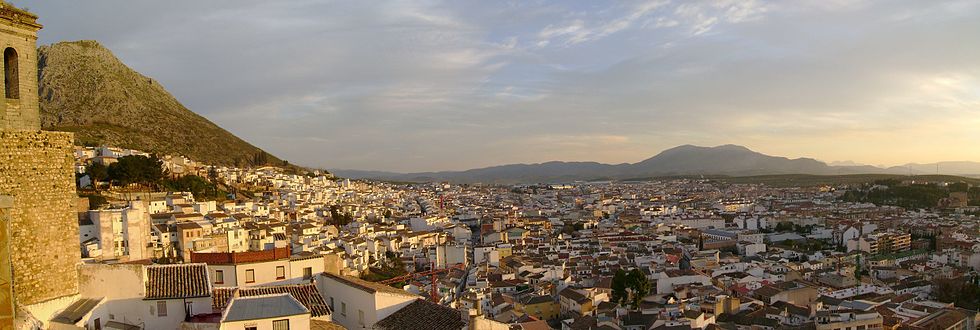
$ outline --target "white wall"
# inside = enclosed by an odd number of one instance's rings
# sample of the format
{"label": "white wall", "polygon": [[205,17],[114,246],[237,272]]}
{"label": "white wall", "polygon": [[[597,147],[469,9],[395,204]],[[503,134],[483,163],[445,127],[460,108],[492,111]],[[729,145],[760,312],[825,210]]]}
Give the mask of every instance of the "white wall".
{"label": "white wall", "polygon": [[[145,293],[143,265],[130,264],[86,264],[79,266],[80,296],[84,298],[106,297],[103,305],[99,308],[101,315],[114,314],[114,320],[130,324],[145,324],[145,329],[175,329],[184,318],[184,299],[165,300],[167,307],[167,316],[163,317],[157,315],[157,300],[143,300]],[[197,298],[188,299],[192,304],[194,314],[212,313],[210,297]],[[104,325],[110,319],[106,317],[101,319]]]}
{"label": "white wall", "polygon": [[[317,286],[326,303],[330,304],[333,298],[332,312],[332,321],[337,323],[349,329],[356,329],[364,327],[370,328],[378,321],[388,316],[419,298],[418,296],[408,295],[397,295],[382,293],[373,294],[323,275],[318,275],[316,281]],[[363,312],[364,318],[363,327],[359,321],[359,312]],[[343,307],[346,303],[346,314]]]}
{"label": "white wall", "polygon": [[289,263],[287,278],[292,279],[302,279],[304,274],[303,269],[309,267],[312,271],[312,275],[316,275],[325,271],[324,257],[315,257],[317,258],[312,258],[300,260],[291,260]]}
{"label": "white wall", "polygon": [[281,318],[275,318],[256,320],[239,321],[222,323],[220,327],[221,330],[243,330],[247,327],[255,327],[259,330],[273,330],[273,321],[287,319],[289,320],[289,329],[310,329],[310,314],[304,314],[302,315],[298,315]]}
{"label": "white wall", "polygon": [[[365,317],[365,326],[370,327],[377,322],[377,318],[374,295],[365,291],[352,287],[327,276],[319,275],[316,282],[318,289],[326,302],[330,305],[333,312],[331,317],[333,322],[337,323],[349,329],[362,328],[358,321],[358,310],[364,311]],[[346,310],[342,307],[346,305]]]}
{"label": "white wall", "polygon": [[[238,281],[237,273],[234,265],[208,265],[207,267],[210,274],[210,279],[213,281],[212,286],[217,287],[232,287],[239,286]],[[222,270],[223,283],[219,284],[214,282],[218,278],[215,274],[217,270]],[[241,278],[241,281],[244,282],[244,278]]]}
{"label": "white wall", "polygon": [[[289,276],[290,272],[288,260],[276,260],[274,261],[264,262],[235,265],[236,271],[237,286],[253,286],[282,281],[282,279],[277,279],[276,274],[276,268],[280,266],[284,267],[284,275]],[[254,270],[254,283],[246,283],[246,271],[250,269]]]}
{"label": "white wall", "polygon": [[143,299],[145,295],[143,277],[143,266],[130,264],[85,264],[79,266],[79,283],[80,295],[85,298],[105,297],[104,308],[107,314],[114,314],[117,320],[132,324],[142,323],[147,316],[148,310],[144,308]]}
{"label": "white wall", "polygon": [[[397,295],[382,293],[375,293],[376,305],[376,309],[374,312],[373,310],[374,318],[370,324],[372,327],[374,323],[383,319],[418,299],[420,297],[412,297],[405,295]],[[371,312],[365,311],[365,315],[372,314]]]}
{"label": "white wall", "polygon": [[708,277],[700,275],[684,275],[686,276],[670,277],[664,277],[657,280],[657,293],[663,294],[664,293],[670,293],[674,291],[672,286],[684,284],[699,283],[703,285],[710,285],[711,281]]}

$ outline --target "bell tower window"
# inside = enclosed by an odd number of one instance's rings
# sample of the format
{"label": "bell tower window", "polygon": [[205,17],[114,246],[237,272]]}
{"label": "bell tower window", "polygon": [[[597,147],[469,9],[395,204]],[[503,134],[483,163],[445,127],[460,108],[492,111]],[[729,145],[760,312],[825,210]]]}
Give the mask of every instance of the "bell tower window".
{"label": "bell tower window", "polygon": [[16,51],[12,48],[7,47],[3,53],[4,76],[5,96],[8,99],[19,99],[19,86],[20,88],[18,70],[18,56]]}

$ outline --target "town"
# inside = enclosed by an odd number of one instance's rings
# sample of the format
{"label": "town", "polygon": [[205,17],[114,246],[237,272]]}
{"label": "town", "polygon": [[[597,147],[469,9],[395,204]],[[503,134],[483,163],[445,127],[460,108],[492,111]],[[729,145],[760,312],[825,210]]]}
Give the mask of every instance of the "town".
{"label": "town", "polygon": [[[340,170],[301,166],[276,157],[192,113],[161,87],[161,83],[126,67],[95,40],[36,47],[41,25],[36,14],[0,0],[0,47],[4,102],[0,102],[0,329],[179,330],[424,329],[431,330],[971,330],[980,326],[980,182],[967,161],[908,166],[832,165],[810,158],[773,157],[731,143],[712,148],[685,144],[636,163],[561,162],[503,165],[473,170],[488,175],[473,180],[451,180],[429,171],[414,174],[377,171],[407,180],[341,175]],[[817,79],[848,70],[847,62],[796,62],[778,56],[814,53],[752,40],[752,46],[770,50],[758,64],[748,53],[686,39],[741,40],[711,31],[722,25],[759,24],[759,15],[791,7],[754,8],[719,2],[711,10],[686,3],[645,18],[669,3],[648,3],[590,28],[578,12],[610,11],[574,8],[572,25],[539,24],[530,42],[516,38],[466,43],[464,36],[501,34],[499,30],[455,34],[451,30],[478,31],[438,11],[398,6],[379,13],[362,9],[328,11],[353,18],[333,30],[317,26],[325,18],[275,20],[284,11],[296,16],[318,8],[257,7],[262,15],[249,16],[246,2],[231,12],[187,6],[205,17],[152,12],[167,24],[128,15],[122,5],[94,10],[153,26],[186,27],[207,22],[201,29],[139,34],[139,42],[125,42],[132,54],[194,55],[197,47],[168,47],[187,34],[248,33],[246,45],[278,49],[265,32],[290,27],[385,43],[367,56],[331,43],[329,50],[304,51],[304,43],[289,41],[284,54],[241,52],[250,70],[292,61],[304,66],[278,72],[286,78],[250,71],[262,84],[262,100],[231,105],[237,112],[212,117],[248,123],[265,145],[294,149],[290,156],[318,154],[273,129],[302,131],[310,121],[312,144],[331,140],[312,135],[340,127],[351,145],[378,138],[385,150],[371,150],[372,156],[350,157],[363,149],[321,155],[344,164],[376,164],[382,155],[389,162],[418,162],[393,169],[413,169],[471,156],[474,164],[496,158],[501,149],[519,154],[514,145],[577,148],[590,156],[621,146],[720,132],[725,139],[778,140],[759,132],[817,131],[821,145],[844,136],[889,140],[865,125],[846,122],[851,110],[828,107],[826,116],[791,113],[802,106],[779,106],[775,114],[738,112],[734,118],[721,115],[745,103],[740,95],[705,95],[704,90],[748,89],[763,104],[806,98],[810,86],[758,96],[757,90],[780,89],[752,84],[769,76],[781,86],[813,78],[797,73],[765,73],[781,63],[820,70]],[[969,142],[950,122],[965,121],[948,108],[974,104],[969,70],[932,73],[911,70],[879,74],[887,79],[845,76],[845,81],[928,79],[893,84],[916,88],[873,101],[893,109],[920,108],[924,105],[946,109],[941,133]],[[683,37],[655,46],[656,52],[607,64],[550,62],[537,51],[549,46],[582,47],[630,28],[668,29],[698,21]],[[493,74],[518,57],[534,58],[516,71],[575,78],[547,121],[535,122],[525,105],[548,101],[557,82],[535,77],[513,84],[493,80],[519,74]],[[661,59],[703,57],[659,52],[696,45],[704,53],[736,53],[738,71],[712,72],[718,63],[670,62],[671,70],[645,72],[670,78],[669,83],[646,78],[637,67],[655,67]],[[425,78],[399,84],[357,85],[385,75],[369,72],[374,66],[358,59],[391,54],[410,57],[394,75],[417,72]],[[435,109],[440,103],[475,105],[495,118],[514,116],[488,134],[486,117],[446,116]],[[343,70],[327,71],[342,87],[303,80],[309,69],[341,53]],[[911,55],[897,60],[858,48],[855,52],[885,64],[918,57],[913,48],[934,48],[972,55],[954,47],[967,42],[905,47]],[[397,39],[437,47],[443,40],[475,47],[419,56],[419,49],[394,47]],[[226,64],[194,57],[172,57],[182,65],[182,76]],[[553,8],[506,9],[492,19],[469,20],[514,24],[527,12],[553,12]],[[846,91],[814,92],[812,104],[869,92],[838,82]],[[102,23],[107,17],[65,10],[69,15],[50,15],[76,25]],[[678,111],[644,118],[651,99],[668,98]],[[276,87],[331,89],[329,95],[275,94]],[[227,90],[250,90],[222,73],[207,72],[207,84],[233,83]],[[480,76],[478,86],[447,80],[450,88],[429,83],[458,76]],[[886,29],[891,36],[936,38],[918,30]],[[428,122],[406,135],[396,130],[416,116]],[[814,120],[802,129],[782,123],[756,128],[751,123]],[[893,24],[919,21],[918,12],[903,10]],[[663,87],[667,92],[617,87],[614,82]],[[684,86],[698,86],[688,97],[711,104],[683,105]],[[653,29],[621,39],[644,46]],[[318,126],[314,117],[328,112],[340,126]],[[354,119],[366,112],[374,128],[360,131]],[[432,35],[396,35],[438,23]],[[563,127],[565,132],[526,136],[518,132]],[[387,20],[365,29],[347,26],[382,16]],[[482,54],[522,50],[505,62]],[[209,90],[208,100],[234,99],[233,93]],[[578,99],[608,87],[611,99]],[[570,59],[617,52],[575,50]],[[239,30],[230,23],[240,18],[261,28]],[[780,22],[817,10],[799,6]],[[652,136],[648,132],[688,125],[681,132]],[[629,93],[642,94],[642,107],[626,103]],[[605,66],[625,76],[591,76]],[[608,122],[618,106],[626,110],[619,116],[630,122]],[[881,125],[929,127],[912,115],[913,125],[888,122]],[[850,25],[835,25],[833,30],[870,33]],[[464,127],[465,134],[444,134],[444,126]],[[814,144],[812,138],[785,142],[793,147]],[[604,114],[578,113],[578,106],[594,107]],[[416,145],[434,144],[443,159]],[[207,52],[233,48],[235,41],[212,47]],[[941,94],[936,100],[917,95],[921,90]],[[882,112],[866,122],[901,116]],[[407,137],[422,132],[442,142]],[[753,77],[713,86],[736,75]],[[897,146],[903,154],[915,154],[914,146]],[[829,125],[861,127],[859,134]],[[407,62],[424,62],[431,75]],[[361,93],[384,95],[378,99],[359,99]],[[447,94],[477,95],[476,102]],[[460,135],[476,136],[448,147]],[[927,139],[931,151],[944,139]],[[630,127],[640,127],[644,134],[627,135]],[[708,72],[700,81],[683,78]],[[358,71],[346,82],[342,71]]]}
{"label": "town", "polygon": [[[227,322],[238,300],[267,293],[287,293],[293,297],[264,297],[275,302],[296,299],[301,307],[260,316],[273,320],[306,308],[302,317],[290,316],[290,324],[327,322],[348,328],[411,328],[437,321],[448,328],[523,329],[777,329],[796,326],[820,329],[972,329],[976,323],[980,247],[976,192],[964,184],[941,182],[879,182],[867,189],[884,190],[913,185],[964,186],[932,208],[916,209],[843,201],[848,185],[776,188],[761,184],[732,184],[719,180],[690,178],[635,182],[583,182],[541,185],[499,185],[432,183],[389,183],[335,178],[327,172],[291,173],[276,167],[246,169],[203,165],[178,156],[158,160],[165,172],[206,177],[229,192],[217,200],[202,199],[189,192],[146,192],[109,189],[110,201],[90,210],[80,202],[79,241],[83,258],[81,291],[97,292],[97,301],[82,300],[89,313],[71,321],[81,326],[97,319],[135,322],[154,329]],[[92,180],[89,169],[149,155],[139,151],[105,147],[75,147],[80,188],[108,189],[110,179]],[[141,299],[151,307],[124,312],[120,306]]]}

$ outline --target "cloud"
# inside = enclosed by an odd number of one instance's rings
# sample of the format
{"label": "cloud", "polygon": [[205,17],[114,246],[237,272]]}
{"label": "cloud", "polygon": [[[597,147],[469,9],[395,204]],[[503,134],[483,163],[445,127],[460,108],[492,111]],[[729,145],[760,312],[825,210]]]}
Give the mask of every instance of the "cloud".
{"label": "cloud", "polygon": [[538,46],[543,47],[551,44],[554,39],[563,39],[563,45],[567,46],[601,39],[631,27],[659,8],[670,3],[664,0],[646,1],[621,9],[621,14],[610,19],[597,22],[593,24],[588,24],[581,18],[574,19],[562,25],[548,25],[538,33]]}
{"label": "cloud", "polygon": [[310,0],[294,2],[236,1],[231,0],[116,3],[108,0],[74,1],[62,0],[29,4],[45,24],[40,41],[98,39],[134,69],[157,79],[188,107],[251,142],[295,163],[321,167],[413,171],[460,169],[500,164],[569,160],[636,162],[677,144],[743,144],[767,153],[878,164],[960,159],[980,160],[980,151],[970,143],[980,139],[980,44],[971,42],[980,28],[980,7],[972,1],[899,1],[884,3],[857,1],[647,1],[643,2],[543,1],[447,1],[341,2]]}

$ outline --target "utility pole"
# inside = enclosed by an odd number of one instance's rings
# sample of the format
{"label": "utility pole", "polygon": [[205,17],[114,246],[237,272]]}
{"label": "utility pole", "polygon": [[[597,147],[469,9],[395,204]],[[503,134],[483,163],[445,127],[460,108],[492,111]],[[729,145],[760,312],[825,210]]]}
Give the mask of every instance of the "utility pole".
{"label": "utility pole", "polygon": [[[431,284],[430,285],[430,298],[433,303],[439,303],[438,290],[438,276],[436,272],[433,272],[430,277]],[[432,267],[433,271],[435,266],[433,262]]]}

